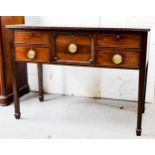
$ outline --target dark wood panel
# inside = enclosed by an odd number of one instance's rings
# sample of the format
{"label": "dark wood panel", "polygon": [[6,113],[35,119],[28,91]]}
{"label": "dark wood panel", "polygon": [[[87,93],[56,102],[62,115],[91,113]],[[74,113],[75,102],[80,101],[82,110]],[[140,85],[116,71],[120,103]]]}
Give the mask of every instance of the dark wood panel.
{"label": "dark wood panel", "polygon": [[[2,67],[0,70],[1,74],[0,75],[0,82],[1,90],[2,90],[0,94],[0,104],[9,104],[11,103],[13,98],[12,89],[12,83],[11,64],[11,56],[10,37],[10,32],[6,27],[7,24],[19,24],[24,23],[24,17],[22,16],[1,16],[0,19],[0,28],[1,34],[0,32],[1,43],[0,47],[1,49],[1,53],[0,55],[1,59],[0,63]],[[17,77],[18,81],[18,85],[20,89],[21,95],[22,95],[28,92],[29,90],[27,79],[27,67],[25,63],[18,63],[17,66],[17,74],[20,74],[20,77],[24,77],[23,78],[19,80],[19,76]]]}

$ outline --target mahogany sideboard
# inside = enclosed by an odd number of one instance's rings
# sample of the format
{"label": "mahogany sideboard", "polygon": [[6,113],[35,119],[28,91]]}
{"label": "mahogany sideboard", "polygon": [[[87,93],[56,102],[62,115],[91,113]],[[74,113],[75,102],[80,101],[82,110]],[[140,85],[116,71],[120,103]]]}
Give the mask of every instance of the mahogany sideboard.
{"label": "mahogany sideboard", "polygon": [[[10,37],[9,30],[5,28],[6,25],[11,24],[24,24],[24,17],[22,16],[0,16],[0,105],[7,105],[11,103],[12,103],[13,99],[12,81],[11,74],[11,55],[9,43]],[[27,80],[27,69],[26,64],[18,62],[17,67],[17,74],[21,76],[18,76],[19,89],[20,95],[24,95],[24,94],[29,92],[29,88]]]}
{"label": "mahogany sideboard", "polygon": [[20,105],[18,88],[17,81],[18,76],[16,69],[16,62],[30,62],[38,64],[39,88],[39,97],[40,101],[44,101],[43,92],[42,63],[48,64],[69,65],[75,66],[94,67],[118,68],[123,69],[134,69],[139,70],[139,89],[138,98],[137,121],[137,128],[136,132],[137,136],[140,136],[142,131],[141,125],[142,123],[142,114],[145,110],[145,94],[146,90],[147,70],[148,65],[147,58],[147,41],[149,29],[118,28],[111,28],[69,27],[61,27],[39,26],[17,25],[8,25],[7,28],[9,28],[12,34],[10,45],[12,53],[12,70],[14,99],[15,113],[15,118],[19,120],[21,115],[20,110]]}

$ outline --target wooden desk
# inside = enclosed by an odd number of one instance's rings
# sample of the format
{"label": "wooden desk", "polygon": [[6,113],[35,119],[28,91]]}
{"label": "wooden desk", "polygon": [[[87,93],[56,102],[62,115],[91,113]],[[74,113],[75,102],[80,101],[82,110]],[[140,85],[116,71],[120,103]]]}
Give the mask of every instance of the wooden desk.
{"label": "wooden desk", "polygon": [[19,96],[17,83],[16,68],[16,61],[25,62],[38,63],[39,88],[39,97],[40,101],[44,101],[43,92],[42,65],[42,63],[64,65],[82,66],[89,67],[104,67],[109,68],[132,69],[139,69],[139,92],[138,99],[137,122],[137,127],[136,134],[140,137],[142,129],[141,127],[142,119],[142,114],[145,110],[145,97],[147,74],[147,38],[149,29],[111,28],[97,28],[75,27],[57,27],[37,26],[15,25],[10,25],[6,27],[9,28],[12,33],[11,42],[10,46],[12,50],[12,70],[14,99],[15,111],[15,118],[19,120],[21,115],[20,111]]}

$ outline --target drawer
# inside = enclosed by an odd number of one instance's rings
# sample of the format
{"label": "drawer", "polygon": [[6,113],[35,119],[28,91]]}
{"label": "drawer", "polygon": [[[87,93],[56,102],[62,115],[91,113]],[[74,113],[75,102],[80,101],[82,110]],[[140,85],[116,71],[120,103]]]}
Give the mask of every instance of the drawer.
{"label": "drawer", "polygon": [[136,34],[114,34],[102,33],[104,34],[99,34],[97,37],[97,46],[112,47],[124,47],[135,48],[139,48],[141,46],[140,35]]}
{"label": "drawer", "polygon": [[15,43],[22,43],[37,44],[47,44],[47,46],[50,42],[49,36],[50,36],[48,32],[36,31],[15,31]]}
{"label": "drawer", "polygon": [[15,60],[18,61],[22,61],[37,62],[46,62],[44,63],[48,62],[46,63],[50,62],[51,58],[50,54],[50,50],[49,48],[41,47],[28,47],[16,46],[15,49]]}
{"label": "drawer", "polygon": [[89,34],[81,33],[83,34],[68,33],[66,34],[57,34],[55,38],[55,58],[54,56],[55,61],[59,62],[59,61],[67,63],[90,63],[90,62],[92,58],[91,42],[91,38]]}
{"label": "drawer", "polygon": [[136,50],[126,49],[126,52],[123,51],[125,50],[119,50],[115,51],[117,50],[108,49],[104,49],[101,51],[97,51],[97,54],[96,65],[99,66],[122,68],[139,68],[140,58],[140,52]]}

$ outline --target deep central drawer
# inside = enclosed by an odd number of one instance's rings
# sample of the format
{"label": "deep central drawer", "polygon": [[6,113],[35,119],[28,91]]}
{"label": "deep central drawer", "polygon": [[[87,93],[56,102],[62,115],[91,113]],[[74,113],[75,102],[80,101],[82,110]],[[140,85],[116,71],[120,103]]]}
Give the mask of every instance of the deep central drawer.
{"label": "deep central drawer", "polygon": [[90,62],[92,58],[92,50],[91,45],[92,47],[91,41],[91,37],[89,34],[85,33],[80,34],[78,33],[59,33],[55,36],[54,43],[55,48],[54,55],[54,61],[58,62],[73,63],[90,63]]}

